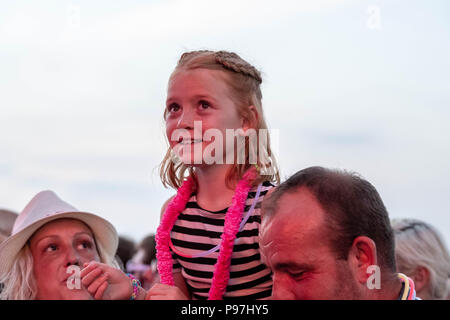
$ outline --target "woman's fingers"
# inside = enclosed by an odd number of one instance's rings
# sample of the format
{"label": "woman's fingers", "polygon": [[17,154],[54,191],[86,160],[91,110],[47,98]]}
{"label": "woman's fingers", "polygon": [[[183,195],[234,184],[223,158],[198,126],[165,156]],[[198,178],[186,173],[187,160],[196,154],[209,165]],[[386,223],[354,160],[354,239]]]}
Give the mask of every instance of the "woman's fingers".
{"label": "woman's fingers", "polygon": [[101,298],[103,295],[103,293],[101,293],[100,298],[97,298],[97,292],[100,287],[106,282],[106,285],[108,285],[107,281],[108,277],[108,273],[104,273],[99,277],[94,280],[87,288],[88,292],[95,296],[97,300],[98,299],[102,299]]}
{"label": "woman's fingers", "polygon": [[85,263],[83,266],[83,268],[80,274],[81,277],[83,277],[89,273],[93,270],[97,268],[100,268],[101,266],[100,264],[94,261],[93,261],[89,263]]}
{"label": "woman's fingers", "polygon": [[96,268],[88,273],[86,273],[81,275],[82,281],[81,279],[82,284],[86,287],[90,286],[93,281],[103,273],[102,269],[98,268]]}
{"label": "woman's fingers", "polygon": [[103,297],[104,299],[103,295],[106,290],[108,286],[108,282],[106,281],[102,283],[97,290],[97,291],[94,297],[97,300],[101,300]]}

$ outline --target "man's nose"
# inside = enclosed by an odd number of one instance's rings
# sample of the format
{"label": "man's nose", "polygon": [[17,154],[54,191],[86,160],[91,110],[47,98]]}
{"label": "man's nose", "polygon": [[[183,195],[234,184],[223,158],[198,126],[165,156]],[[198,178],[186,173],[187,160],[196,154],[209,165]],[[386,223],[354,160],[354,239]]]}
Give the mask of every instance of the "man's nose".
{"label": "man's nose", "polygon": [[291,290],[289,282],[286,280],[288,280],[286,275],[276,275],[274,274],[273,278],[272,299],[275,300],[295,300],[295,297]]}

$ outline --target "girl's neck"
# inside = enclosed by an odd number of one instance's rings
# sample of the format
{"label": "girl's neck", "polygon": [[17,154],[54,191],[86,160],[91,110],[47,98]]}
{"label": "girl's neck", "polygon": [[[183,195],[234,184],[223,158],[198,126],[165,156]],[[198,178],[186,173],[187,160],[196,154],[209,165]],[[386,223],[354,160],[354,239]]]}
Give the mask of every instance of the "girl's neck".
{"label": "girl's neck", "polygon": [[198,167],[196,170],[196,176],[198,184],[197,187],[197,202],[201,208],[211,211],[219,211],[231,205],[232,198],[234,194],[234,190],[229,188],[226,184],[226,177],[232,165],[214,165],[212,166]]}

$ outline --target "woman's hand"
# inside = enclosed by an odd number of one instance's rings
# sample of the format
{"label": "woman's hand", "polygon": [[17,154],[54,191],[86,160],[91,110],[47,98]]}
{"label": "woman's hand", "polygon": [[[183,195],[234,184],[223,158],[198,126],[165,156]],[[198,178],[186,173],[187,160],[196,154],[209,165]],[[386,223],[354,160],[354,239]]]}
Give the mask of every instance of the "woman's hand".
{"label": "woman's hand", "polygon": [[145,299],[148,300],[189,300],[186,296],[182,291],[182,290],[175,286],[165,285],[166,284],[156,283],[147,293]]}
{"label": "woman's hand", "polygon": [[93,261],[88,264],[86,262],[83,266],[84,268],[81,272],[81,284],[86,287],[88,291],[95,299],[114,300],[119,300],[130,299],[133,292],[133,287],[130,278],[120,270],[102,263]]}

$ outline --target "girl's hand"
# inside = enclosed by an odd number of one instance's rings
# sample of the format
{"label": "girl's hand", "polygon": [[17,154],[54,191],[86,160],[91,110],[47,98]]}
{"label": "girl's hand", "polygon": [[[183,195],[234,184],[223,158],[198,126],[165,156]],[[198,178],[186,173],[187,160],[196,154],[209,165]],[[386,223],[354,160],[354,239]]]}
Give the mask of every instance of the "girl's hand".
{"label": "girl's hand", "polygon": [[157,283],[148,291],[146,296],[145,299],[148,300],[188,300],[188,299],[182,291],[182,290],[175,286],[165,285],[166,284]]}
{"label": "girl's hand", "polygon": [[133,292],[131,280],[127,275],[120,270],[102,263],[91,261],[93,262],[83,264],[84,269],[81,272],[81,284],[86,287],[88,291],[95,299],[114,300],[130,299]]}

